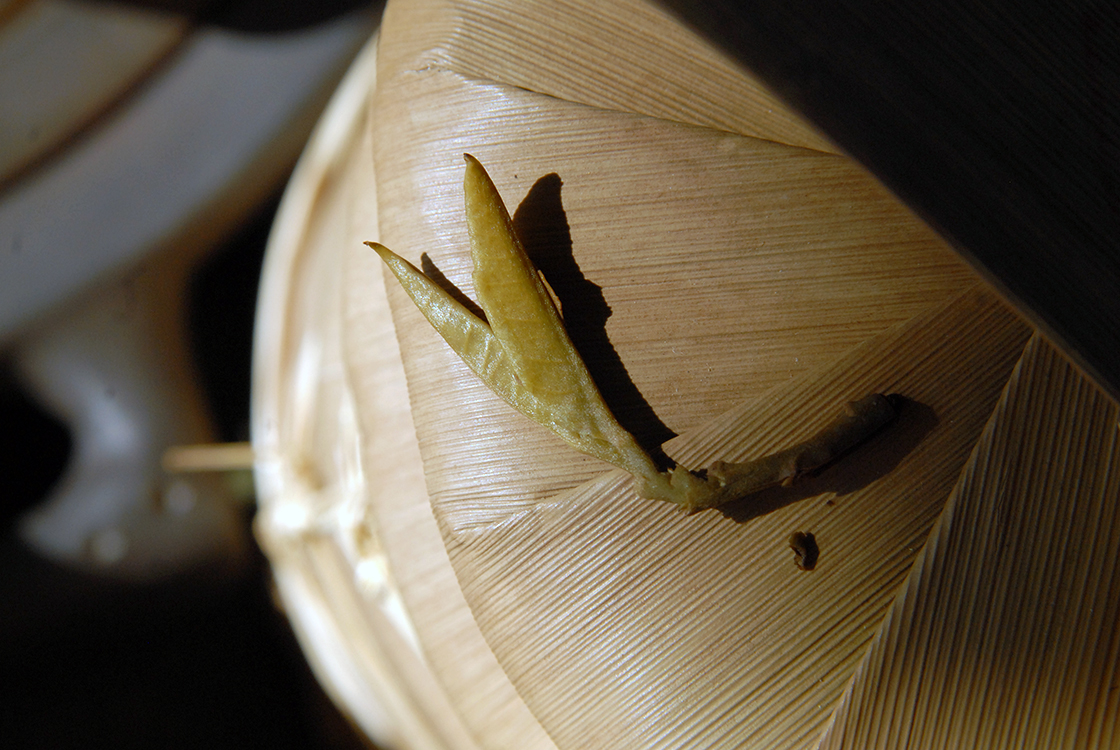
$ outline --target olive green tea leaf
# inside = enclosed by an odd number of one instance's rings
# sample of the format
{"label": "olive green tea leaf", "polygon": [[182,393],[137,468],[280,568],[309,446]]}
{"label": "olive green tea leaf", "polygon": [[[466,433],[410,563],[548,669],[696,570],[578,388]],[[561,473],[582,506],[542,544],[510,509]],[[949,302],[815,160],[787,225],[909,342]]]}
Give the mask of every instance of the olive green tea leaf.
{"label": "olive green tea leaf", "polygon": [[690,512],[711,508],[775,484],[784,484],[839,457],[881,429],[895,416],[892,404],[880,394],[850,404],[847,412],[811,439],[784,451],[745,463],[716,462],[705,472],[693,472],[679,465],[660,472],[652,458],[612,415],[570,338],[541,275],[524,250],[497,189],[479,161],[467,153],[464,183],[465,209],[472,254],[474,287],[485,321],[411,264],[379,243],[365,243],[377,252],[419,309],[450,346],[493,391],[520,412],[550,430],[577,449],[626,470],[637,478],[637,491],[644,497],[671,502]]}

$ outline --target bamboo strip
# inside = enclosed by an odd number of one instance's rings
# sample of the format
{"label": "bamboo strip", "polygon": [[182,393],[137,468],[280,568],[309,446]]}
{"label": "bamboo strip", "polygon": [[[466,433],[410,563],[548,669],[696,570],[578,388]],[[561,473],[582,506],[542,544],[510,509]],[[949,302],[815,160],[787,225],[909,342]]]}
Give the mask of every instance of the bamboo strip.
{"label": "bamboo strip", "polygon": [[380,746],[404,750],[442,750],[471,747],[446,719],[447,705],[441,701],[441,688],[411,662],[415,646],[403,637],[398,623],[393,622],[385,608],[370,604],[368,585],[364,591],[354,586],[354,568],[329,534],[308,534],[282,540],[273,535],[268,542],[269,558],[278,561],[273,573],[305,654],[328,694]]}
{"label": "bamboo strip", "polygon": [[[476,747],[441,685],[430,672],[389,568],[375,516],[369,510],[368,493],[386,491],[376,475],[366,483],[359,447],[363,443],[342,352],[343,251],[348,243],[358,244],[351,217],[352,194],[363,181],[370,164],[352,158],[367,131],[367,108],[374,77],[375,46],[371,43],[348,75],[303,156],[285,196],[270,240],[263,275],[254,353],[253,439],[260,510],[256,520],[256,533],[269,557],[281,600],[312,666],[330,695],[372,739],[386,747],[421,750],[471,750]],[[363,213],[359,235],[365,234],[376,217],[375,211]]]}
{"label": "bamboo strip", "polygon": [[[401,359],[379,264],[371,263],[370,252],[360,241],[370,236],[369,217],[374,190],[371,169],[360,175],[352,193],[352,236],[343,255],[343,343],[362,436],[360,459],[370,487],[367,495],[369,523],[375,524],[394,580],[427,661],[479,748],[518,750],[548,750],[555,747],[519,697],[479,632],[457,582],[429,504]],[[373,161],[368,133],[354,161],[368,166]]]}
{"label": "bamboo strip", "polygon": [[[513,64],[524,68],[520,87],[486,81],[491,72],[457,64],[458,45],[469,45],[476,35],[459,34],[459,18],[441,14],[449,4],[412,5],[419,13],[409,26],[390,7],[385,24],[373,137],[380,223],[380,240],[419,265],[425,252],[440,271],[470,295],[466,229],[462,219],[460,153],[468,149],[486,162],[561,302],[568,327],[590,344],[583,352],[615,412],[644,439],[661,440],[670,430],[690,430],[719,415],[730,401],[746,400],[830,362],[864,340],[950,297],[975,279],[948,248],[857,167],[841,157],[694,126],[697,121],[664,112],[644,111],[608,80],[592,99],[559,95],[530,76],[543,64],[539,45]],[[601,472],[601,465],[574,453],[497,400],[468,373],[393,286],[389,289],[427,485],[445,532],[455,535],[508,522]],[[641,36],[621,41],[610,35],[597,40],[608,63],[613,46],[650,46]],[[537,681],[519,669],[513,682],[523,695],[538,694]],[[615,729],[598,725],[592,745],[616,739]],[[530,14],[547,27],[554,16],[539,7]],[[663,74],[654,66],[634,80]]]}
{"label": "bamboo strip", "polygon": [[[933,426],[926,409],[910,410],[900,443],[871,445],[873,475],[836,469],[801,491],[839,490],[832,503],[793,503],[738,527],[711,515],[688,525],[649,504],[635,505],[626,487],[606,478],[613,508],[565,491],[599,475],[602,466],[542,436],[476,384],[397,298],[391,301],[402,360],[396,361],[372,256],[349,255],[340,283],[338,263],[292,262],[289,313],[296,322],[345,300],[345,374],[355,402],[309,399],[283,405],[285,463],[309,489],[310,522],[271,537],[275,558],[285,560],[282,543],[344,554],[353,571],[319,561],[316,588],[341,600],[327,615],[346,626],[356,655],[376,648],[392,705],[422,737],[497,747],[552,746],[514,691],[520,690],[565,746],[730,744],[745,737],[794,745],[820,733],[827,701],[836,700],[935,512],[1012,359],[1023,327],[991,300],[974,298],[918,343],[897,337],[894,364],[857,373],[861,353],[839,379],[804,377],[887,328],[947,299],[974,278],[955,255],[862,171],[827,148],[753,87],[686,32],[657,30],[666,17],[638,2],[521,7],[511,3],[435,3],[411,6],[419,16],[387,16],[373,126],[379,236],[334,237],[335,242],[378,238],[416,260],[427,251],[444,273],[470,293],[458,185],[460,152],[469,149],[491,164],[500,188],[521,197],[520,226],[550,268],[569,325],[589,337],[593,373],[609,373],[608,400],[644,438],[661,438],[667,430],[695,431],[735,402],[793,380],[776,404],[740,413],[759,432],[705,445],[682,439],[679,455],[752,448],[811,433],[842,399],[871,382],[904,384],[942,420]],[[278,368],[291,392],[322,392],[340,372],[301,365],[299,335],[289,335]],[[816,573],[797,572],[785,543],[791,521],[815,523],[823,554]],[[505,678],[456,590],[456,571],[512,679]],[[554,55],[546,42],[564,35],[592,40],[584,53]],[[897,461],[916,498],[911,510],[874,487],[898,488]],[[364,186],[361,159],[315,187],[330,196],[335,178]],[[664,105],[648,95],[651,76],[675,92]],[[951,323],[964,331],[966,356],[955,360]],[[860,546],[881,529],[885,559]],[[456,558],[453,571],[437,533],[437,519]],[[424,481],[434,498],[436,519],[421,504]],[[347,608],[355,584],[367,617]],[[407,375],[412,409],[403,408],[401,372]],[[319,209],[316,232],[340,216]],[[711,635],[721,629],[744,639],[729,644]],[[762,562],[759,572],[742,568],[752,553]],[[666,51],[648,43],[659,36],[675,41]],[[399,605],[404,626],[388,615]]]}
{"label": "bamboo strip", "polygon": [[[1030,330],[987,292],[978,289],[869,341],[831,365],[808,374],[670,444],[670,454],[698,463],[767,452],[810,435],[839,403],[868,392],[896,392],[911,400],[894,429],[803,487],[762,493],[725,512],[686,517],[636,496],[620,471],[604,475],[493,526],[461,525],[442,514],[449,553],[481,630],[527,703],[560,747],[809,747],[815,744],[945,501],[1024,344]],[[792,531],[813,531],[821,546],[820,560],[812,573],[799,571],[785,542]]]}
{"label": "bamboo strip", "polygon": [[1032,340],[948,505],[868,655],[853,679],[822,746],[829,748],[965,747],[982,748],[1120,748],[1120,695],[1115,688],[1120,665],[1120,502],[1120,448],[1117,406],[1081,376],[1041,338]]}

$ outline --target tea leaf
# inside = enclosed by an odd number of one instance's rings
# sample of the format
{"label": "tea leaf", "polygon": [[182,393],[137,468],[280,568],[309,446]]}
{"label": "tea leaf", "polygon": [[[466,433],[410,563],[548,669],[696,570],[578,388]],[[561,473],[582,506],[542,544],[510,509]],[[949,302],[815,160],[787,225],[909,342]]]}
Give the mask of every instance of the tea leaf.
{"label": "tea leaf", "polygon": [[697,473],[678,465],[661,472],[651,457],[614,418],[567,333],[558,310],[539,273],[522,246],[496,187],[478,160],[466,153],[465,205],[474,269],[474,285],[485,321],[406,260],[376,242],[367,242],[381,257],[426,318],[469,367],[502,399],[576,448],[632,473],[641,496],[673,503],[690,513],[709,508],[776,484],[784,484],[841,456],[876,433],[895,417],[893,405],[878,393],[849,405],[848,411],[811,439],[786,450],[745,463],[716,462],[705,472]]}

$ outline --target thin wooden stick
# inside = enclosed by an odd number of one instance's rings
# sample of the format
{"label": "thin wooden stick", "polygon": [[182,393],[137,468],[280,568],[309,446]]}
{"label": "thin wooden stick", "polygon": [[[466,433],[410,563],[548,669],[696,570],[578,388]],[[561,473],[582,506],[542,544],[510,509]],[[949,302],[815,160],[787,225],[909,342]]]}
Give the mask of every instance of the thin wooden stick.
{"label": "thin wooden stick", "polygon": [[163,454],[161,463],[164,470],[170,473],[205,472],[219,472],[252,469],[254,464],[254,454],[251,444],[247,442],[217,443],[171,446]]}

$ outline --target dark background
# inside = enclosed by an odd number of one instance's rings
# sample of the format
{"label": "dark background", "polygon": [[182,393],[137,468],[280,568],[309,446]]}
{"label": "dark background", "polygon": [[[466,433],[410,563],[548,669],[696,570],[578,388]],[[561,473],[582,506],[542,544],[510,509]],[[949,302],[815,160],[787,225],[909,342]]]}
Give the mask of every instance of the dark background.
{"label": "dark background", "polygon": [[985,0],[660,0],[764,79],[776,93],[818,126],[944,236],[1084,372],[1115,399],[1120,400],[1120,104],[1120,4],[1112,0]]}
{"label": "dark background", "polygon": [[[60,750],[66,748],[268,748],[272,750],[371,747],[328,700],[313,678],[286,619],[273,600],[267,564],[254,546],[249,563],[236,569],[202,570],[155,584],[119,583],[61,568],[31,553],[16,539],[11,525],[17,512],[40,500],[63,470],[70,443],[64,427],[35,405],[10,378],[0,381],[0,474],[4,499],[0,565],[0,747]],[[250,363],[254,306],[265,242],[277,204],[273,199],[198,271],[192,284],[189,314],[196,360],[223,440],[247,440]],[[244,520],[248,530],[252,512],[247,508]]]}

